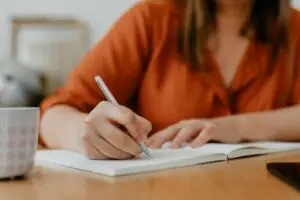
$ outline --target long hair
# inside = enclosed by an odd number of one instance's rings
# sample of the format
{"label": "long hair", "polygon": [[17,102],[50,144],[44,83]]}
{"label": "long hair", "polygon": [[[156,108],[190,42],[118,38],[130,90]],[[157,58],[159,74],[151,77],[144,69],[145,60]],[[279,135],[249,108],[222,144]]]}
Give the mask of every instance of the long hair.
{"label": "long hair", "polygon": [[[252,9],[250,12],[250,16],[240,31],[240,36],[249,37],[259,43],[266,44],[270,50],[270,68],[271,67],[281,47],[288,48],[288,20],[291,8],[291,4],[290,0],[253,0]],[[217,9],[216,0],[176,0],[185,6],[185,10],[182,28],[179,34],[179,49],[182,56],[190,64],[190,68],[205,71],[204,58],[203,54],[208,42],[209,35],[216,31],[216,15]]]}

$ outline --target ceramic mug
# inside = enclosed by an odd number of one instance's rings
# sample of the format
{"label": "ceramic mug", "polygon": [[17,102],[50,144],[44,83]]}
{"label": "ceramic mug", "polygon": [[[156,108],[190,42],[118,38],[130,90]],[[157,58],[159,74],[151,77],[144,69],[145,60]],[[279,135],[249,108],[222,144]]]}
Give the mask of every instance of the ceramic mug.
{"label": "ceramic mug", "polygon": [[22,108],[17,107],[15,108],[0,108],[0,178],[13,178],[19,176],[23,176],[30,172],[34,165],[35,154],[37,149],[38,141],[39,108],[24,107]]}

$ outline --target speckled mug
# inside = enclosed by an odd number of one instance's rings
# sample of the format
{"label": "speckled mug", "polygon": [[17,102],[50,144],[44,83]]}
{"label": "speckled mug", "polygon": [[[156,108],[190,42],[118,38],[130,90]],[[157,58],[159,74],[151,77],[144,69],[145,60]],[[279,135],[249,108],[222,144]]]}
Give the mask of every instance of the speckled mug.
{"label": "speckled mug", "polygon": [[19,176],[23,176],[30,172],[34,164],[35,153],[36,153],[38,142],[38,135],[39,113],[39,108],[32,107],[27,107],[21,108],[0,108],[0,179],[7,178],[13,178]]}

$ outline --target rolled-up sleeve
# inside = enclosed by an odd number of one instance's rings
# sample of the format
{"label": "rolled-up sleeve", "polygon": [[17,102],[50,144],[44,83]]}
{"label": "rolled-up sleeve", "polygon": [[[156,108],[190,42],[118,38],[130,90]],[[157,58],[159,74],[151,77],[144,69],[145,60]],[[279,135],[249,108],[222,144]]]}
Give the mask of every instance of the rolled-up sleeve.
{"label": "rolled-up sleeve", "polygon": [[124,13],[113,25],[105,36],[87,53],[82,61],[72,72],[68,78],[64,87],[57,89],[55,93],[46,98],[42,103],[40,107],[41,117],[49,108],[59,104],[68,105],[73,107],[83,112],[89,112],[102,100],[104,100],[104,96],[98,88],[94,79],[96,75],[100,75],[103,79],[116,98],[120,103],[125,104],[134,93],[141,77],[144,68],[148,58],[150,41],[149,17],[147,3],[142,2],[135,5]]}

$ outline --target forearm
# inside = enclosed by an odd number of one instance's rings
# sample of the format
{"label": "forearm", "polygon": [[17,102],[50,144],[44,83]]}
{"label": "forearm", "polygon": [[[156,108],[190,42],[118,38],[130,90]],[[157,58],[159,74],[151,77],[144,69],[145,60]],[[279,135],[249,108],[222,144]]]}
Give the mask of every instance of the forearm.
{"label": "forearm", "polygon": [[238,116],[240,119],[242,129],[245,139],[250,140],[270,140],[291,141],[295,141],[300,140],[300,106],[295,106],[288,108],[280,109],[273,111],[264,112],[248,114]]}
{"label": "forearm", "polygon": [[80,136],[84,130],[84,120],[87,115],[76,110],[68,106],[56,106],[52,108],[45,112],[41,120],[41,136],[43,140],[47,147],[52,148],[62,148],[69,149],[73,151],[80,151],[81,146],[80,145]]}

